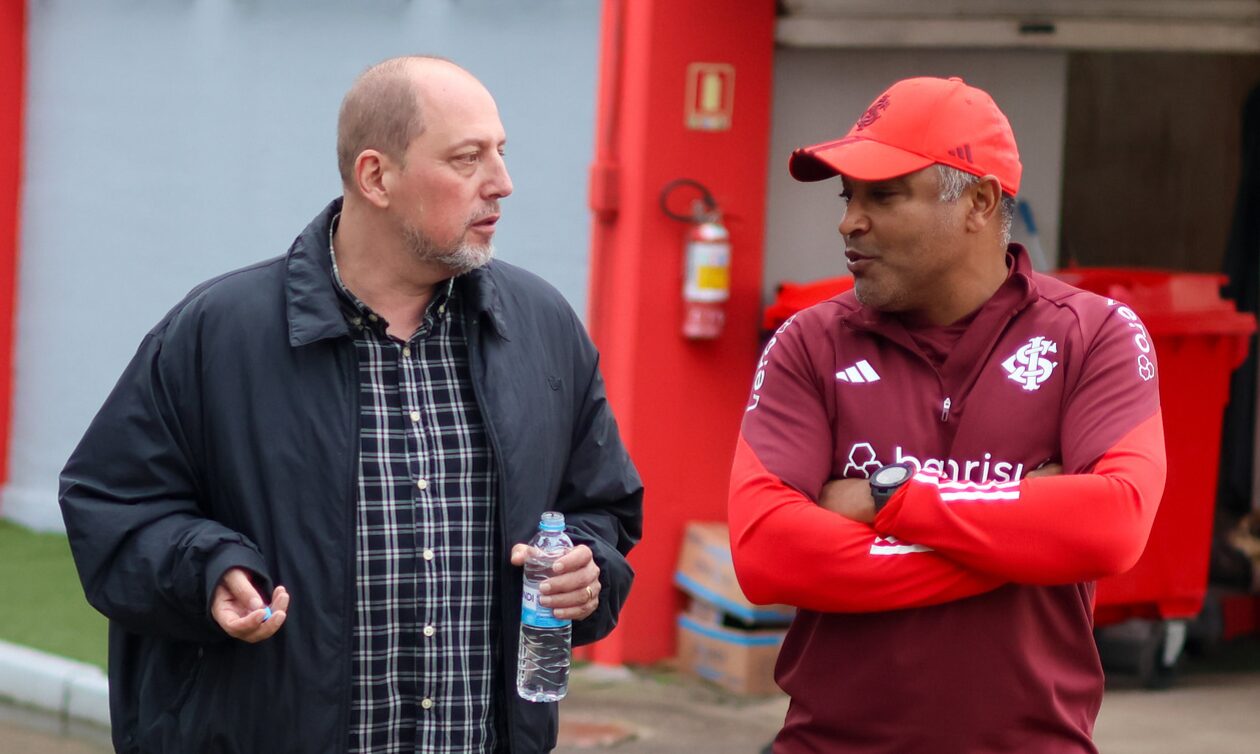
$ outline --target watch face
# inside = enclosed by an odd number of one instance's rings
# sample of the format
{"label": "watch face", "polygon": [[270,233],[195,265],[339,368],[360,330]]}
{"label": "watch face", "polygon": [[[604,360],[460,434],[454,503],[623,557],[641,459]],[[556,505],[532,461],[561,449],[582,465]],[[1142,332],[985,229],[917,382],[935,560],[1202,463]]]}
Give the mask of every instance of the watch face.
{"label": "watch face", "polygon": [[913,474],[911,469],[903,465],[891,465],[882,467],[875,472],[871,478],[871,483],[883,487],[894,486],[899,485],[909,479]]}

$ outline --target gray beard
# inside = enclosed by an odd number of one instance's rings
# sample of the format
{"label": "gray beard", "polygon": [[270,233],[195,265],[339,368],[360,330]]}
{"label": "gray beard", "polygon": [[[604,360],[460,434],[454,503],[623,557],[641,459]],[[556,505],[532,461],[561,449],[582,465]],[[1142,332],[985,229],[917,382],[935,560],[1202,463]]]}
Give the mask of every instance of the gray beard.
{"label": "gray beard", "polygon": [[895,312],[904,311],[907,307],[905,291],[880,289],[868,281],[855,280],[854,292],[859,303],[873,310],[884,312]]}
{"label": "gray beard", "polygon": [[493,258],[494,248],[492,243],[478,244],[463,242],[450,246],[440,245],[427,235],[412,228],[404,228],[405,240],[408,248],[416,258],[424,262],[441,266],[450,270],[453,275],[458,276],[479,268],[485,265]]}

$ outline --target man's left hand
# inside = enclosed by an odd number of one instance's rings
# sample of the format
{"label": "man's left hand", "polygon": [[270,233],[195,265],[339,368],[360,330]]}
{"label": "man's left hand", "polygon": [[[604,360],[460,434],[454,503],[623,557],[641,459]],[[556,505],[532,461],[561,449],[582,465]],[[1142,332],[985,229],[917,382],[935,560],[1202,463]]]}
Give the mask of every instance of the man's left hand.
{"label": "man's left hand", "polygon": [[[556,619],[581,620],[593,614],[599,606],[600,583],[599,578],[600,570],[589,547],[585,545],[579,545],[553,563],[552,574],[539,587],[541,605],[552,608]],[[523,566],[528,558],[529,544],[515,544],[511,553],[511,563],[516,566]]]}
{"label": "man's left hand", "polygon": [[865,479],[835,479],[824,484],[818,502],[820,506],[858,522],[869,524],[873,523],[875,515],[874,500],[871,494],[869,481]]}

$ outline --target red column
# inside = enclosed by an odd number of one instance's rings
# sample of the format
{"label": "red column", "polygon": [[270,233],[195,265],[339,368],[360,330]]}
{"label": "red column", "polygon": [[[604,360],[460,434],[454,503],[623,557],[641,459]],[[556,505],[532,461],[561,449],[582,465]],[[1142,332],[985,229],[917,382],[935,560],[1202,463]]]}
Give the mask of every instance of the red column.
{"label": "red column", "polygon": [[16,285],[18,266],[19,211],[21,178],[25,61],[25,0],[0,0],[0,485],[7,481],[9,436],[10,432],[13,382],[14,325],[16,311]]}
{"label": "red column", "polygon": [[[674,654],[675,617],[683,602],[671,582],[686,520],[724,520],[729,464],[757,354],[772,74],[775,3],[720,0],[604,0],[596,157],[591,176],[591,205],[595,213],[589,323],[601,353],[611,402],[647,489],[644,539],[631,558],[638,576],[618,632],[592,650],[593,659],[609,663],[653,661]],[[667,218],[657,205],[661,189],[670,181],[685,176],[708,186],[724,212],[732,243],[732,292],[724,334],[714,341],[688,341],[681,336],[684,225]],[[688,65],[697,62],[730,65],[734,72],[730,128],[723,130],[692,130],[686,123]]]}

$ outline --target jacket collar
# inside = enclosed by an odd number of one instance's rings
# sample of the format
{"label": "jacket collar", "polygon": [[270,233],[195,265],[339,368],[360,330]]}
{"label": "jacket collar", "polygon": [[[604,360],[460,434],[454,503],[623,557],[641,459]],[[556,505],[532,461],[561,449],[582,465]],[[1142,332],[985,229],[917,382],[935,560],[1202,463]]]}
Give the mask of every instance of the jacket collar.
{"label": "jacket collar", "polygon": [[498,336],[504,340],[510,340],[501,292],[502,279],[496,263],[493,259],[490,263],[457,278],[455,286],[468,305],[465,309],[465,316],[469,318],[485,316]]}
{"label": "jacket collar", "polygon": [[[332,274],[329,238],[332,220],[341,211],[343,199],[337,197],[299,234],[289,250],[286,261],[285,297],[290,345],[294,347],[306,345],[320,340],[348,336],[350,328],[340,305]],[[457,279],[457,287],[470,303],[468,314],[475,317],[485,313],[499,337],[507,339],[507,329],[493,262],[484,268],[472,272]]]}

